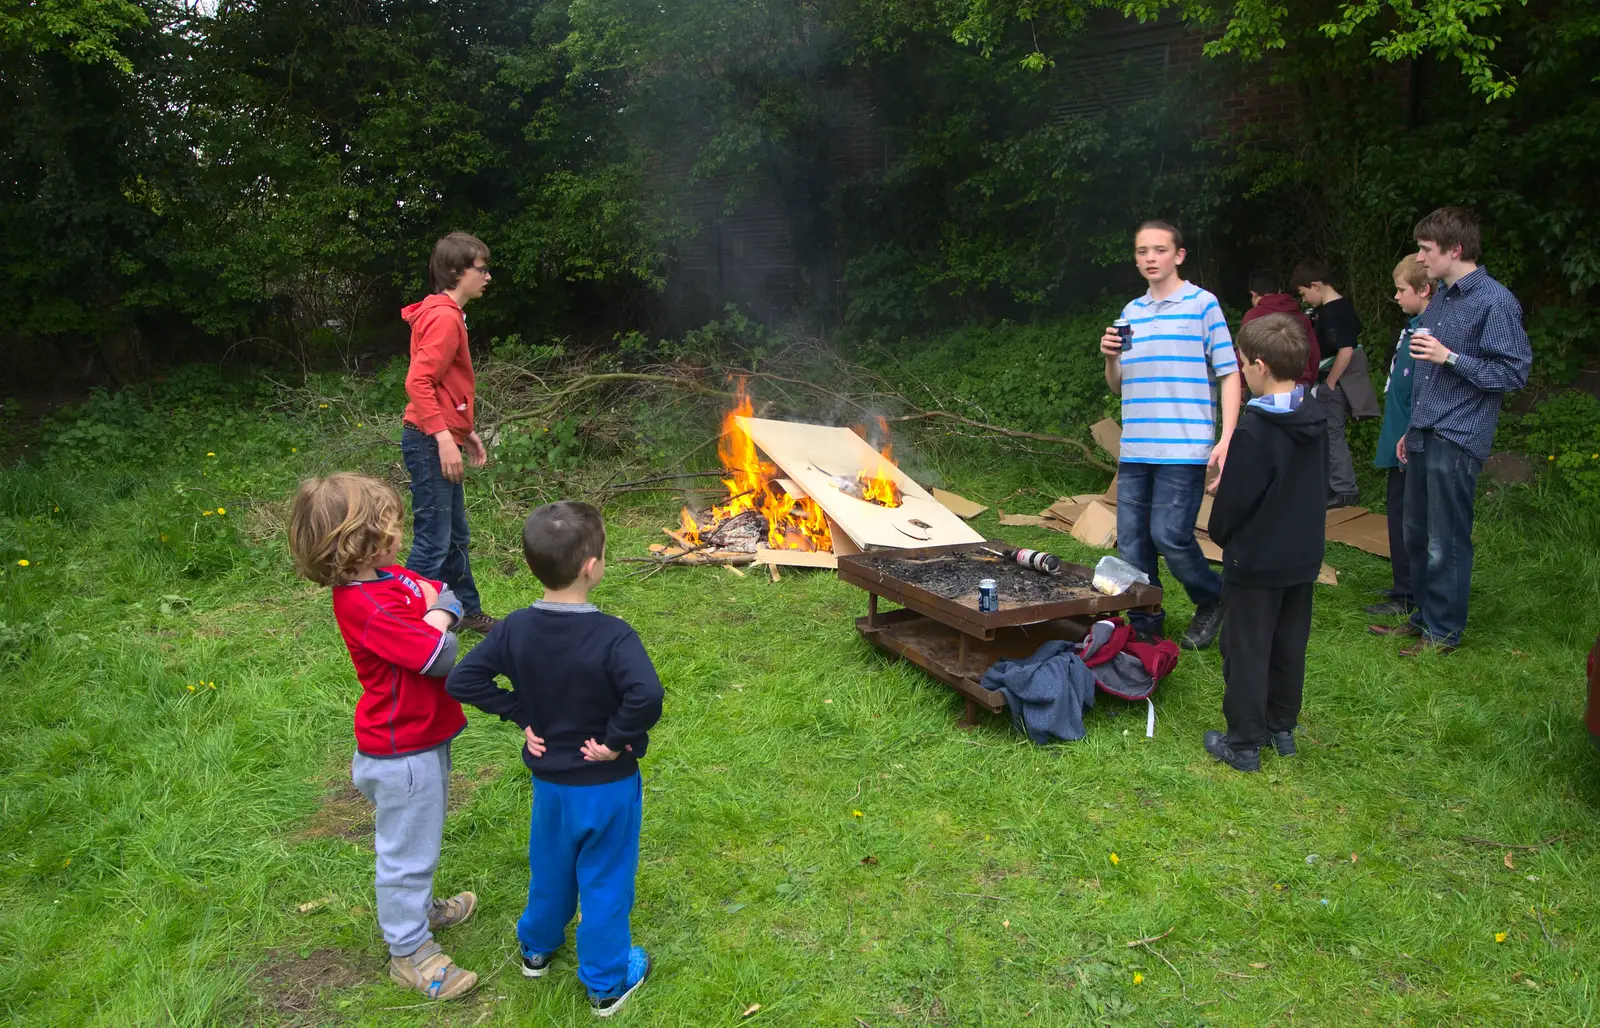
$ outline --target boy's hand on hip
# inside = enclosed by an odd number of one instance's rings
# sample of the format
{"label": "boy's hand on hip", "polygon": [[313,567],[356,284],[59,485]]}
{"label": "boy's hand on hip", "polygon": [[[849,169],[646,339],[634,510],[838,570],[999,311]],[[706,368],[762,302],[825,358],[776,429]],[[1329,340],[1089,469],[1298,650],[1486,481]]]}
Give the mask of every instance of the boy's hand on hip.
{"label": "boy's hand on hip", "polygon": [[536,735],[531,727],[524,727],[525,740],[530,756],[537,758],[542,757],[545,752],[545,741],[540,737]]}
{"label": "boy's hand on hip", "polygon": [[450,433],[446,431],[440,433],[435,437],[437,441],[442,476],[448,481],[455,483],[461,482],[463,478],[463,463],[460,448]]}
{"label": "boy's hand on hip", "polygon": [[466,443],[466,452],[468,460],[472,466],[477,467],[483,466],[487,461],[486,449],[478,433],[474,431],[469,434]]}
{"label": "boy's hand on hip", "polygon": [[[609,761],[617,759],[623,751],[614,751],[591,737],[580,747],[585,760],[594,761]],[[631,745],[625,745],[624,751],[632,753]]]}

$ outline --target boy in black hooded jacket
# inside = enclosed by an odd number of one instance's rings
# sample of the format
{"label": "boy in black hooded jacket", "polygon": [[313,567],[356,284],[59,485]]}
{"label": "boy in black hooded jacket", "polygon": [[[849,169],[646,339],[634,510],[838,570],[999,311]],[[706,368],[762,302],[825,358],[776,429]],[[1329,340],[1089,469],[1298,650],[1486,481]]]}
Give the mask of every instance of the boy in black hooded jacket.
{"label": "boy in black hooded jacket", "polygon": [[1271,314],[1244,325],[1236,341],[1243,373],[1253,397],[1240,417],[1225,469],[1218,483],[1208,529],[1211,538],[1223,547],[1224,604],[1230,613],[1223,623],[1221,646],[1226,687],[1222,706],[1229,731],[1206,731],[1203,744],[1212,755],[1240,771],[1258,771],[1260,747],[1270,739],[1282,757],[1295,754],[1293,733],[1301,705],[1313,590],[1324,556],[1329,443],[1326,419],[1316,399],[1294,382],[1305,366],[1307,345],[1303,328],[1288,314]]}

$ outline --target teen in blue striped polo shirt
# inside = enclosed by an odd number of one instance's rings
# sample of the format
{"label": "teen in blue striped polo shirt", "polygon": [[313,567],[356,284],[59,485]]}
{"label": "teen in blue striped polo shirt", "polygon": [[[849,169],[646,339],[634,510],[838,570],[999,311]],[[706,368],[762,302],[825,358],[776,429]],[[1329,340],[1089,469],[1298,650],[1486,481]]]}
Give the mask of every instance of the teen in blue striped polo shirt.
{"label": "teen in blue striped polo shirt", "polygon": [[[1133,327],[1133,345],[1124,355],[1118,333],[1109,327],[1101,339],[1107,385],[1122,397],[1122,432],[1117,503],[1119,555],[1159,584],[1158,556],[1163,557],[1197,608],[1181,643],[1188,649],[1204,649],[1215,640],[1223,617],[1220,576],[1210,567],[1195,538],[1195,523],[1205,490],[1208,465],[1221,471],[1239,412],[1241,397],[1238,367],[1229,331],[1216,296],[1183,280],[1177,272],[1186,255],[1176,226],[1149,220],[1140,226],[1135,239],[1136,265],[1149,284],[1149,292],[1125,306],[1122,315]],[[1162,635],[1164,614],[1129,614],[1135,632]],[[1217,441],[1211,375],[1219,381],[1222,416],[1221,438]]]}

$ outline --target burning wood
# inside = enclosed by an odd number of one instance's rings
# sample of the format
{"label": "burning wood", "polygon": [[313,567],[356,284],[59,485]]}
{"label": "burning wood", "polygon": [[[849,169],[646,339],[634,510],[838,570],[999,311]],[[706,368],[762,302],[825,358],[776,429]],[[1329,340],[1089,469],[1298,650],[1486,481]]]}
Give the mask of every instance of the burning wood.
{"label": "burning wood", "polygon": [[[832,526],[819,506],[809,497],[786,487],[775,464],[761,459],[755,443],[739,418],[753,417],[753,404],[742,381],[737,389],[737,406],[724,417],[717,450],[726,475],[721,478],[729,497],[697,517],[686,507],[682,509],[679,536],[690,544],[713,546],[722,550],[753,552],[762,541],[769,549],[833,552]],[[891,446],[884,446],[879,467],[859,470],[854,477],[830,473],[829,483],[851,497],[892,509],[904,504],[902,490],[886,469],[894,467]],[[880,417],[879,426],[887,434],[887,423]]]}

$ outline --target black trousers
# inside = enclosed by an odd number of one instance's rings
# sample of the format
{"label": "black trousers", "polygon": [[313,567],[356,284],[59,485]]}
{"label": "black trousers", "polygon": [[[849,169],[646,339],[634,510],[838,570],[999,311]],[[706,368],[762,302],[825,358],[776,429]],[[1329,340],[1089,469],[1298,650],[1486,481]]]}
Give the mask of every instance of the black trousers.
{"label": "black trousers", "polygon": [[1405,472],[1398,468],[1392,468],[1387,471],[1386,514],[1393,578],[1390,598],[1409,604],[1414,600],[1412,586],[1409,556],[1404,537],[1405,487]]}
{"label": "black trousers", "polygon": [[1226,612],[1221,632],[1221,648],[1225,686],[1223,710],[1228,725],[1227,742],[1236,748],[1253,749],[1268,742],[1271,732],[1294,730],[1302,704],[1306,652],[1311,626],[1313,583],[1273,589],[1246,587],[1224,582],[1224,601]]}

